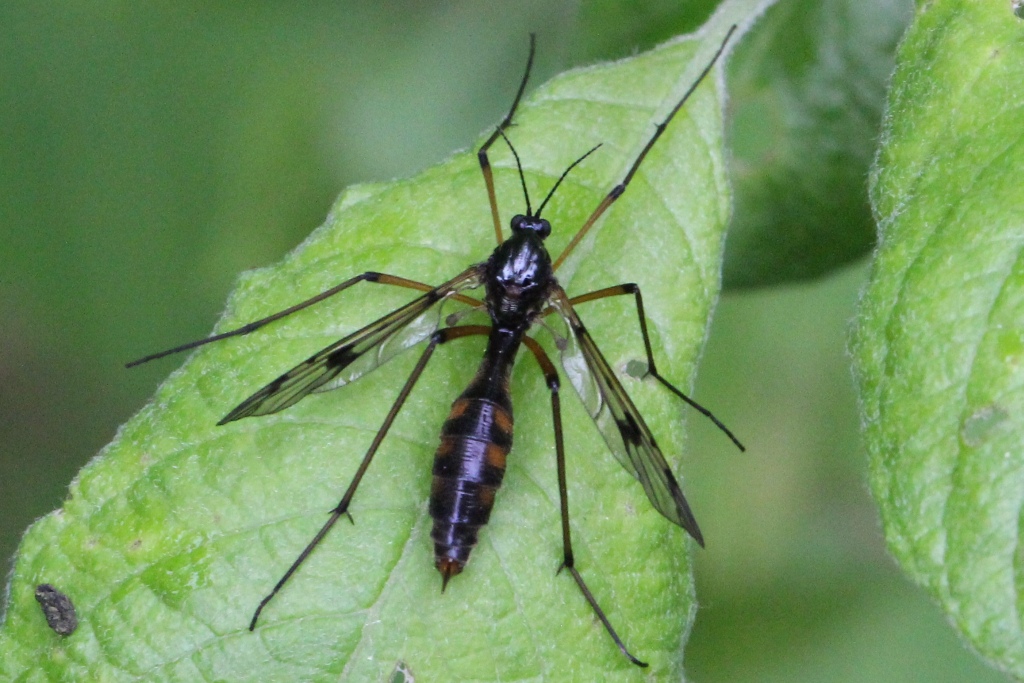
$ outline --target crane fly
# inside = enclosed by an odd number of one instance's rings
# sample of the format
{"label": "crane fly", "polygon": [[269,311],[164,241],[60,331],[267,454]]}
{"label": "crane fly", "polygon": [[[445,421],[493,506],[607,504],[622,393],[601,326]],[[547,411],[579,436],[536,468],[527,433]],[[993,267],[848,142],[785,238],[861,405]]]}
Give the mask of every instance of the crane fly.
{"label": "crane fly", "polygon": [[[511,108],[477,153],[489,201],[497,246],[486,261],[476,263],[438,287],[380,272],[364,272],[298,304],[244,326],[133,361],[128,367],[231,337],[247,334],[365,281],[420,291],[419,297],[324,348],[251,395],[219,421],[219,425],[285,410],[311,393],[336,389],[360,378],[418,342],[428,343],[388,412],[341,499],[325,523],[257,607],[248,628],[253,631],[262,612],[342,516],[349,516],[350,504],[377,451],[438,346],[466,337],[486,336],[486,347],[474,378],[454,403],[441,429],[440,443],[435,453],[429,506],[436,567],[442,578],[442,589],[466,566],[481,529],[488,521],[513,442],[513,406],[508,382],[519,348],[525,346],[537,363],[549,389],[553,422],[563,544],[562,570],[567,571],[617,647],[634,665],[647,666],[627,649],[575,565],[570,528],[560,397],[560,374],[544,348],[527,333],[536,324],[543,324],[554,336],[563,367],[612,453],[641,484],[653,507],[703,545],[703,537],[685,496],[644,420],[575,310],[581,304],[613,296],[633,296],[647,358],[647,374],[710,420],[742,450],[739,440],[713,414],[670,383],[655,367],[640,288],[631,282],[569,297],[554,274],[595,223],[624,192],[650,150],[717,61],[734,32],[733,25],[707,65],[653,133],[621,181],[610,190],[554,261],[543,246],[552,226],[540,215],[564,178],[598,148],[589,150],[567,167],[534,211],[518,154],[506,135],[526,87],[534,58],[535,40],[532,35],[527,66]],[[527,210],[511,219],[508,239],[503,235],[488,150],[501,138],[515,157]],[[490,317],[490,325],[462,324],[460,313],[442,317],[440,303],[455,301]],[[543,322],[550,316],[561,325],[564,335]],[[483,287],[482,300],[465,293]]]}

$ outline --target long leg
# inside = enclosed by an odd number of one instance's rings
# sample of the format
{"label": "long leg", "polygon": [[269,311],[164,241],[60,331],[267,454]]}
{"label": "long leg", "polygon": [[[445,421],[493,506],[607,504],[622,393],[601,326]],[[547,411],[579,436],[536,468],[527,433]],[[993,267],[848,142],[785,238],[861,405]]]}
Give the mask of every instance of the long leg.
{"label": "long leg", "polygon": [[497,203],[492,171],[487,152],[494,143],[511,124],[516,110],[523,94],[532,68],[535,50],[535,34],[531,33],[529,54],[525,72],[510,110],[496,129],[480,148],[478,152],[478,159],[485,182],[493,220],[497,243],[501,244],[503,240],[500,218]]}
{"label": "long leg", "polygon": [[631,662],[641,667],[648,667],[647,663],[640,660],[630,653],[618,635],[574,564],[569,517],[567,485],[559,394],[560,382],[556,369],[544,350],[535,340],[529,337],[524,337],[523,342],[533,354],[541,368],[551,394],[553,422],[554,428],[563,541],[563,562],[559,572],[563,569],[568,571],[580,589],[584,597],[619,649]]}
{"label": "long leg", "polygon": [[637,312],[648,364],[648,374],[653,377],[672,392],[714,423],[722,432],[726,434],[742,452],[745,448],[733,433],[716,417],[708,409],[689,397],[673,385],[657,371],[649,336],[644,309],[641,291],[638,285],[634,283],[626,283],[570,298],[570,304],[575,305],[613,296],[626,295],[634,295]]}
{"label": "long leg", "polygon": [[[304,301],[264,318],[246,324],[239,328],[188,343],[126,363],[126,368],[131,368],[166,356],[185,351],[228,338],[248,334],[264,326],[322,301],[362,281],[407,288],[427,292],[435,289],[431,285],[393,275],[369,271],[349,279]],[[480,302],[464,295],[456,294],[453,298],[473,306],[479,306]]]}
{"label": "long leg", "polygon": [[491,328],[484,326],[464,326],[440,330],[434,334],[392,406],[377,433],[338,505],[332,510],[327,521],[303,550],[270,592],[262,599],[254,613],[249,626],[250,631],[254,630],[261,613],[266,606],[277,594],[328,533],[342,515],[347,515],[350,503],[375,454],[416,383],[422,374],[436,347],[454,339],[472,335],[487,334]]}
{"label": "long leg", "polygon": [[656,125],[655,132],[641,151],[624,178],[620,183],[614,186],[578,231],[553,264],[554,271],[560,266],[602,214],[623,194],[644,159],[666,128],[672,119],[683,106],[715,64],[737,27],[733,25],[729,30],[715,54],[701,73],[661,123]]}

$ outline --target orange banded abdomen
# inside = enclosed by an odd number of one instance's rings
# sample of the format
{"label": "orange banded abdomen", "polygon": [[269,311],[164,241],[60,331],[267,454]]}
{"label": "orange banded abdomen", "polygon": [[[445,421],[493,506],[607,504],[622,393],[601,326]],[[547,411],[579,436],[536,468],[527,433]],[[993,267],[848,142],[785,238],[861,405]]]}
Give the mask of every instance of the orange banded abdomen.
{"label": "orange banded abdomen", "polygon": [[478,396],[480,385],[475,383],[454,402],[450,413],[442,428],[439,446],[435,454],[429,510],[434,521],[431,535],[435,548],[435,562],[446,586],[448,579],[462,571],[477,541],[479,529],[487,523],[506,468],[506,458],[512,446],[513,424],[511,402],[506,390],[495,392],[492,384],[487,398]]}

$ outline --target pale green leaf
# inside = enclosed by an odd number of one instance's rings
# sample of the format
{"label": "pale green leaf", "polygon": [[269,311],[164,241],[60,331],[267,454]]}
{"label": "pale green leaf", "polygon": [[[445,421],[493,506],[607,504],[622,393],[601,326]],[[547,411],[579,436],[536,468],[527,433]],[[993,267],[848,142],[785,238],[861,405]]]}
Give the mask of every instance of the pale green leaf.
{"label": "pale green leaf", "polygon": [[855,344],[873,491],[880,508],[889,549],[907,572],[936,598],[972,647],[998,666],[1024,679],[1024,635],[1021,622],[1020,518],[1024,501],[1024,194],[1021,190],[1024,125],[1024,23],[1012,13],[1010,3],[945,0],[920,5],[914,24],[899,52],[881,150],[872,183],[872,200],[880,225],[880,247],[858,319]]}

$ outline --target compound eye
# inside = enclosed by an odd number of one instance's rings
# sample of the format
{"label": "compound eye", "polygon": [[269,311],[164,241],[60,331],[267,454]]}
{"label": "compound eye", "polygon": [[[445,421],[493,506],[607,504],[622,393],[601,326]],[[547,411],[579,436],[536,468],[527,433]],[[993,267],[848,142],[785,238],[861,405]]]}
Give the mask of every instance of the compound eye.
{"label": "compound eye", "polygon": [[545,219],[541,219],[539,222],[537,231],[541,240],[546,239],[550,235],[551,231],[551,227],[549,222]]}
{"label": "compound eye", "polygon": [[517,231],[522,229],[523,225],[526,220],[526,217],[520,214],[516,214],[511,220],[511,226],[512,230]]}

